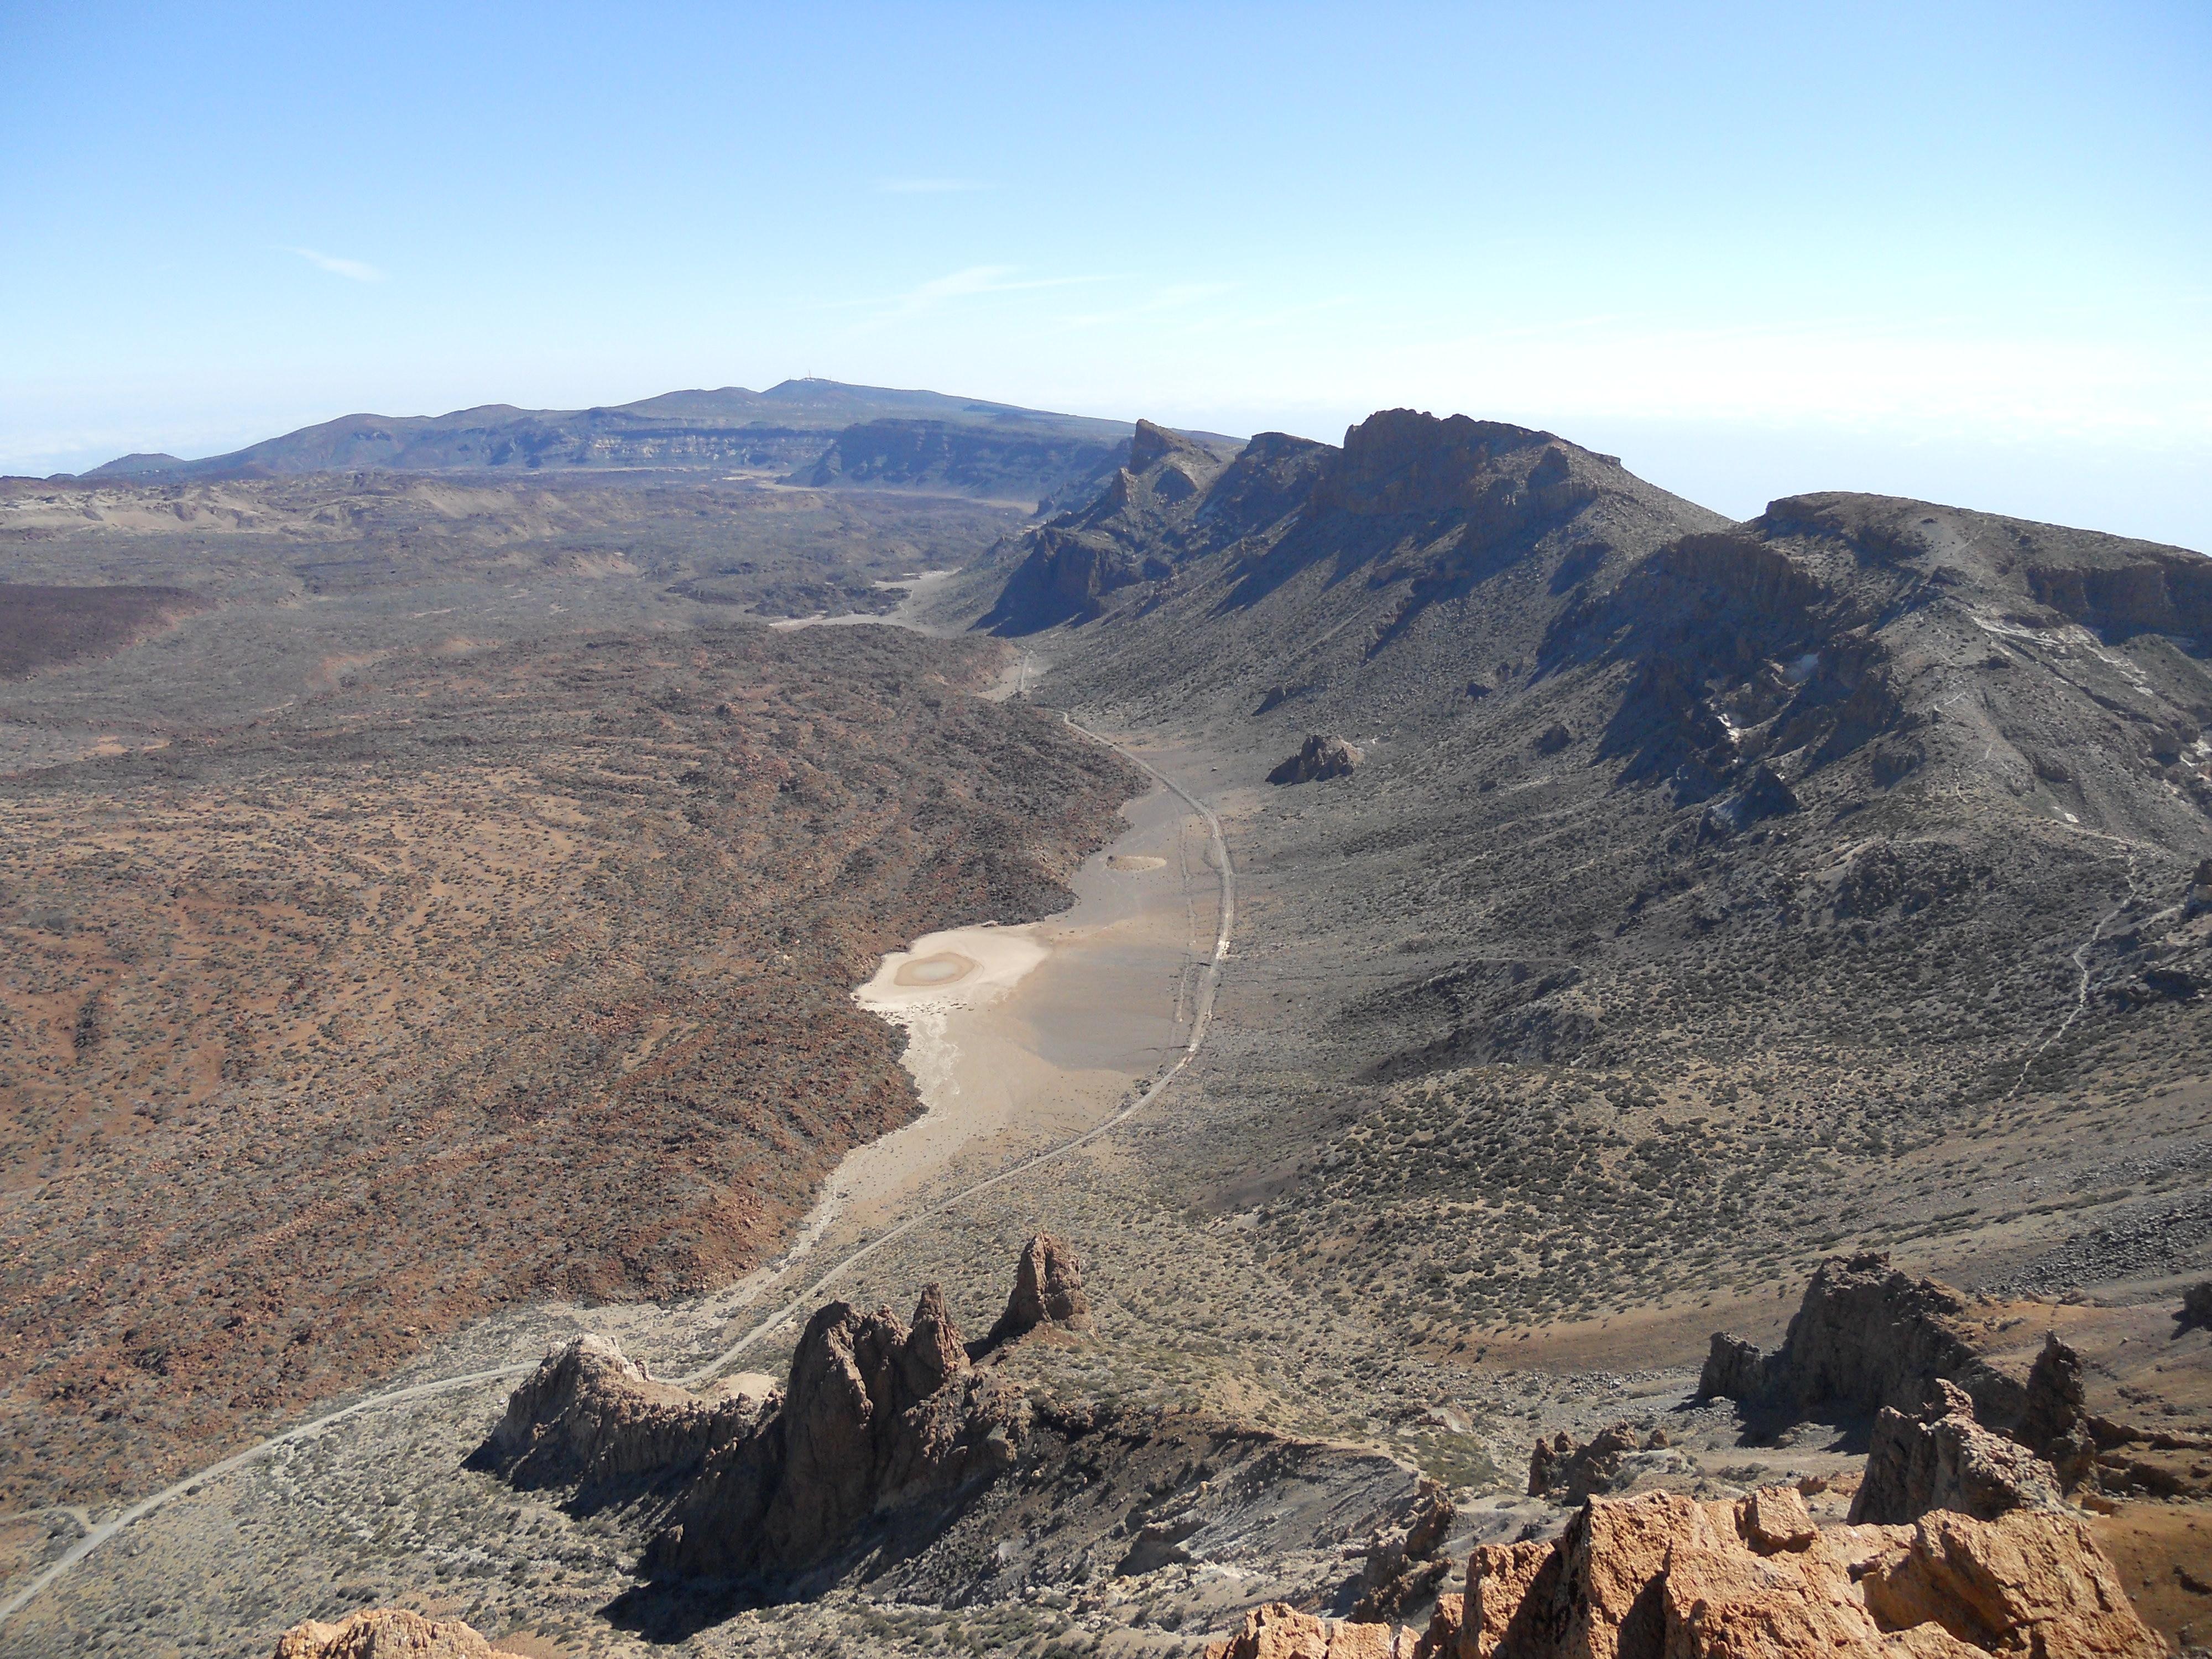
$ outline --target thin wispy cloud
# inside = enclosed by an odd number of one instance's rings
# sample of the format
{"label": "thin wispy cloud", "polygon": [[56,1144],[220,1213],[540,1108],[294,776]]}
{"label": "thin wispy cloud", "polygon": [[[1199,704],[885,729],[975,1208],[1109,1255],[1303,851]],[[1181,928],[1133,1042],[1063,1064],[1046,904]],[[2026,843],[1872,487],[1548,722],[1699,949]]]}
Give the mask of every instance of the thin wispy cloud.
{"label": "thin wispy cloud", "polygon": [[1072,315],[1060,320],[1060,326],[1070,330],[1091,329],[1188,311],[1236,291],[1237,284],[1218,282],[1171,283],[1122,306]]}
{"label": "thin wispy cloud", "polygon": [[877,179],[874,187],[878,193],[916,195],[951,194],[981,191],[992,187],[987,181],[971,179],[945,177],[920,177]]}
{"label": "thin wispy cloud", "polygon": [[380,269],[364,262],[327,254],[308,247],[295,246],[285,250],[329,273],[362,283],[379,283],[386,280],[386,274]]}
{"label": "thin wispy cloud", "polygon": [[988,264],[971,266],[923,283],[899,295],[854,302],[874,311],[870,325],[915,318],[977,297],[1091,284],[1113,279],[1102,276],[1030,277],[1021,276],[1021,267]]}

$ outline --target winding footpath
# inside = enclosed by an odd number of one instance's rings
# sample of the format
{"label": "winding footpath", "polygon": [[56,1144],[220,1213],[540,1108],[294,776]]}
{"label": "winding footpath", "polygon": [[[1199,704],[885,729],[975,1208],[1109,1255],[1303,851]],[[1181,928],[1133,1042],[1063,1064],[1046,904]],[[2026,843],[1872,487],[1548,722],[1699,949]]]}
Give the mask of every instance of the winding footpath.
{"label": "winding footpath", "polygon": [[2069,957],[2079,977],[2074,1005],[2063,1020],[2023,1060],[2018,1077],[2004,1099],[2009,1103],[2020,1094],[2035,1062],[2066,1034],[2087,1011],[2094,975],[2087,960],[2108,927],[2121,915],[2139,896],[2137,850],[2134,843],[2087,830],[2078,832],[2110,841],[2124,848],[2127,895],[2096,920],[2090,933]]}
{"label": "winding footpath", "polygon": [[[1069,728],[1117,752],[1177,796],[1207,827],[1219,896],[1217,935],[1212,954],[1202,969],[1188,1038],[1180,1056],[1122,1109],[1090,1129],[958,1191],[851,1251],[702,1366],[677,1380],[694,1387],[720,1371],[855,1267],[886,1247],[979,1195],[1021,1179],[1106,1135],[1158,1098],[1197,1056],[1208,1031],[1221,969],[1228,954],[1235,911],[1235,878],[1218,817],[1206,803],[1124,746],[1063,716]],[[312,1439],[343,1422],[374,1410],[516,1378],[535,1370],[538,1362],[532,1361],[427,1381],[373,1394],[233,1454],[97,1522],[55,1561],[0,1604],[0,1626],[125,1528],[180,1498],[295,1443]],[[786,1273],[805,1257],[811,1243],[792,1252],[778,1271]]]}

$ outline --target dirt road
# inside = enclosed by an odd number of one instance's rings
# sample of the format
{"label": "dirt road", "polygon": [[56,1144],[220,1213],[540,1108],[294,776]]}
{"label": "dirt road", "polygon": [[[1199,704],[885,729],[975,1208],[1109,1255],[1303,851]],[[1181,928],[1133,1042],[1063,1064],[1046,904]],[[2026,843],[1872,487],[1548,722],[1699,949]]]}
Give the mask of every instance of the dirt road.
{"label": "dirt road", "polygon": [[[735,1340],[679,1380],[693,1387],[720,1372],[752,1346],[809,1307],[853,1269],[899,1240],[982,1194],[1030,1177],[1111,1132],[1158,1099],[1200,1053],[1210,1028],[1219,975],[1228,953],[1235,916],[1235,877],[1218,816],[1197,796],[1127,747],[1068,720],[1069,726],[1121,754],[1158,781],[1206,826],[1209,861],[1217,877],[1218,904],[1213,948],[1201,963],[1186,1042],[1177,1057],[1111,1116],[988,1177],[933,1202],[847,1253],[799,1290],[784,1295]],[[445,1394],[508,1382],[534,1370],[535,1361],[471,1370],[375,1392],[242,1449],[92,1524],[84,1536],[0,1603],[0,1626],[123,1531],[167,1505],[275,1453],[364,1414]],[[827,1227],[804,1228],[797,1243],[769,1271],[763,1291],[807,1262]]]}

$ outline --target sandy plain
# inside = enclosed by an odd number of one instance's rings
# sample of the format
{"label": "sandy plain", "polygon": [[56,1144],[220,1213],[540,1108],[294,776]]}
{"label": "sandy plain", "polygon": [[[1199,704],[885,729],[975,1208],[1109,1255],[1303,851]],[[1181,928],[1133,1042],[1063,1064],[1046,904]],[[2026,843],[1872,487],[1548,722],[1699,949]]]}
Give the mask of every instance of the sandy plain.
{"label": "sandy plain", "polygon": [[1046,921],[1012,926],[986,925],[932,933],[884,957],[877,975],[854,992],[855,1000],[907,1032],[903,1060],[927,1110],[912,1122],[847,1155],[830,1180],[809,1233],[838,1213],[866,1228],[908,1210],[964,1151],[1015,1157],[1083,1130],[1111,1115],[1130,1089],[1168,1063],[1186,1042],[1191,1010],[1185,981],[1211,945],[1212,893],[1191,890],[1213,878],[1186,844],[1190,815],[1170,793],[1158,787],[1124,809],[1131,828],[1108,851],[1087,860],[1073,879],[1077,905]]}

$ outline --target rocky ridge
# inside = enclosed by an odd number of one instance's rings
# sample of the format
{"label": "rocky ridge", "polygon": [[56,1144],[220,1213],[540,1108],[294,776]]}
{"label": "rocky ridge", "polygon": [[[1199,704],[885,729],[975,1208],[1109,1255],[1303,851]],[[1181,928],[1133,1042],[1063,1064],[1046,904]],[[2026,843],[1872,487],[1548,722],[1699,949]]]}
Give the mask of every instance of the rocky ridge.
{"label": "rocky ridge", "polygon": [[816,1566],[846,1547],[860,1524],[880,1513],[939,1509],[969,1480],[987,1479],[1009,1467],[1032,1413],[1023,1395],[973,1362],[1045,1325],[1079,1330],[1089,1322],[1077,1262],[1060,1240],[1039,1234],[1024,1247],[1005,1314],[970,1356],[937,1285],[923,1287],[910,1322],[835,1301],[815,1311],[799,1340],[786,1388],[756,1375],[726,1378],[702,1395],[656,1381],[604,1339],[582,1335],[555,1350],[517,1390],[477,1460],[516,1485],[565,1485],[586,1507],[650,1493],[656,1523],[642,1555],[641,1571],[658,1579],[787,1575]]}
{"label": "rocky ridge", "polygon": [[1795,1489],[1770,1486],[1729,1504],[1656,1492],[1626,1499],[1589,1498],[1558,1540],[1479,1547],[1468,1562],[1463,1595],[1444,1595],[1425,1630],[1324,1620],[1279,1605],[1254,1609],[1240,1631],[1209,1644],[1206,1659],[1803,1659],[1808,1655],[1884,1655],[1889,1659],[1965,1659],[1974,1653],[2036,1655],[2040,1659],[2163,1659],[2166,1645],[2133,1612],[2114,1568],[2080,1521],[2063,1514],[2022,1510],[1990,1522],[1938,1510],[1906,1526],[1817,1527]]}
{"label": "rocky ridge", "polygon": [[494,404],[433,416],[349,416],[262,441],[231,453],[185,462],[167,455],[131,455],[93,471],[86,477],[218,478],[372,469],[398,471],[610,469],[699,470],[734,467],[827,471],[821,483],[892,482],[996,495],[1049,492],[1093,476],[1130,434],[1127,424],[933,393],[797,379],[756,393],[741,386],[671,392],[625,405],[574,410],[532,410]]}
{"label": "rocky ridge", "polygon": [[[1097,725],[1171,729],[1221,757],[1255,963],[1327,957],[1329,975],[1273,984],[1233,1008],[1255,1029],[1246,1064],[1210,1083],[1224,1110],[1271,1136],[1269,1173],[1218,1170],[1223,1203],[1265,1191],[1259,1225],[1286,1272],[1354,1295],[1379,1271],[1401,1332],[1455,1328],[1475,1347],[1536,1320],[1609,1317],[1652,1296],[1758,1285],[1840,1245],[1879,1249],[1928,1235],[1995,1255],[1972,1273],[2053,1293],[2124,1267],[2137,1276],[2194,1268],[2211,1236],[2195,1202],[2105,1181],[2110,1218],[2051,1209],[2081,1138],[2116,1135],[2158,1191],[2190,1182],[2190,1114],[2127,1112],[2121,1097],[2187,1079],[2212,1005],[2212,913],[2189,908],[2194,870],[2212,847],[2212,704],[2197,555],[1926,503],[1841,494],[1792,497],[1732,526],[1552,434],[1395,410],[1361,423],[1337,447],[1265,434],[1224,466],[1158,446],[1122,484],[995,556],[974,614],[1054,662],[1036,695]],[[1358,789],[1254,792],[1286,751],[1331,730],[1357,738]],[[1959,1168],[1996,1102],[2014,1102],[2004,1155],[2020,1190],[1990,1200]],[[1519,1186],[1538,1219],[1471,1194]],[[1874,1178],[1912,1155],[1909,1182]],[[1372,1227],[1384,1261],[1350,1242]]]}
{"label": "rocky ridge", "polygon": [[1044,505],[1058,498],[1087,498],[1127,455],[1129,441],[1048,428],[1037,431],[933,420],[884,418],[854,424],[839,433],[817,459],[787,475],[784,483],[815,488],[861,488],[957,492]]}
{"label": "rocky ridge", "polygon": [[337,1623],[307,1620],[283,1632],[276,1646],[275,1659],[491,1659],[499,1650],[465,1622],[455,1620],[430,1620],[407,1609],[377,1608],[360,1611]]}

